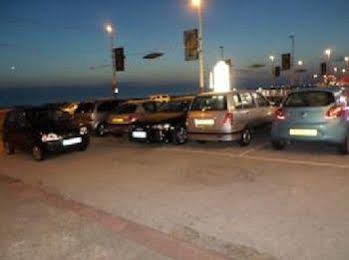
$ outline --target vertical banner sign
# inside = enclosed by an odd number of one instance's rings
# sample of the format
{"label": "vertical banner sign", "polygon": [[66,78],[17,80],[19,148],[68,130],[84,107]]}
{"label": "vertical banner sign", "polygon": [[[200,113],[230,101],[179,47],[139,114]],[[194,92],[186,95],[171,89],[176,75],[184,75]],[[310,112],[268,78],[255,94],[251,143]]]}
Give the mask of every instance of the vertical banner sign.
{"label": "vertical banner sign", "polygon": [[281,67],[280,66],[276,66],[274,69],[274,75],[276,78],[280,77],[281,73]]}
{"label": "vertical banner sign", "polygon": [[199,56],[199,52],[198,50],[199,46],[198,35],[198,30],[196,29],[192,29],[194,30],[188,30],[184,32],[184,36],[185,56],[185,60],[188,61],[193,61],[198,60]]}
{"label": "vertical banner sign", "polygon": [[321,75],[323,76],[327,75],[327,65],[325,62],[320,64]]}
{"label": "vertical banner sign", "polygon": [[285,54],[282,54],[282,70],[290,70],[291,68],[291,54],[289,53]]}
{"label": "vertical banner sign", "polygon": [[114,48],[113,51],[113,63],[115,71],[125,71],[125,61],[124,48]]}

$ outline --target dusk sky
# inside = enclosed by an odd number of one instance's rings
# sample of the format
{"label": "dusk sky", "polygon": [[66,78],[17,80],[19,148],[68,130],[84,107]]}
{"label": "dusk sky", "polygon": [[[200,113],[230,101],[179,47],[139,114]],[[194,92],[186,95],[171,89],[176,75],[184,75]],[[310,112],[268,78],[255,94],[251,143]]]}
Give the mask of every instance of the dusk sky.
{"label": "dusk sky", "polygon": [[[91,71],[90,66],[97,67],[110,63],[109,42],[102,25],[107,22],[112,22],[118,30],[115,45],[125,47],[127,59],[126,64],[126,72],[118,73],[119,81],[136,85],[146,85],[160,86],[164,84],[196,84],[198,77],[198,64],[194,62],[185,62],[183,51],[183,31],[197,27],[197,14],[190,6],[189,0],[103,0],[99,1],[63,0],[2,0],[0,6],[0,87],[99,85],[110,83],[111,68],[97,68]],[[268,56],[272,54],[276,56],[290,50],[289,34],[294,33],[296,37],[296,59],[302,59],[310,71],[317,69],[325,48],[332,48],[336,59],[349,55],[349,0],[281,0],[277,1],[265,0],[238,1],[232,0],[204,0],[204,44],[207,68],[211,67],[219,57],[219,46],[225,46],[225,57],[232,58],[237,72],[235,76],[237,82],[258,82],[267,79],[269,73],[244,71],[250,65],[256,63],[265,63]],[[150,62],[141,59],[148,51],[160,51],[165,53],[164,57]]]}

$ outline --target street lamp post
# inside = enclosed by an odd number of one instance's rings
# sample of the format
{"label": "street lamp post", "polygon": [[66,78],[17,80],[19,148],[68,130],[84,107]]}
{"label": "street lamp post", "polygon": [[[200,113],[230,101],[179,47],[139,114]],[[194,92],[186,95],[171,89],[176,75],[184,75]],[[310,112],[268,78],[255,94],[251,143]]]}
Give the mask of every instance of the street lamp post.
{"label": "street lamp post", "polygon": [[344,59],[344,60],[346,64],[347,69],[349,69],[349,56],[346,56]]}
{"label": "street lamp post", "polygon": [[288,37],[291,39],[291,75],[292,73],[291,78],[291,85],[294,85],[295,77],[295,36],[296,35],[292,34]]}
{"label": "street lamp post", "polygon": [[199,26],[198,36],[199,46],[198,55],[199,53],[199,73],[200,81],[199,85],[200,89],[200,92],[204,92],[205,85],[204,66],[204,60],[203,41],[203,13],[202,0],[192,0],[192,6],[196,8],[198,12]]}
{"label": "street lamp post", "polygon": [[115,31],[112,24],[108,23],[110,24],[105,24],[105,30],[107,34],[108,35],[110,40],[111,58],[112,64],[111,62],[112,74],[112,95],[116,94],[115,93],[116,87],[116,71],[114,65],[114,60],[113,55],[114,49],[114,45]]}
{"label": "street lamp post", "polygon": [[331,63],[330,63],[332,51],[331,49],[326,49],[324,52],[327,58],[328,70],[329,71],[331,71]]}
{"label": "street lamp post", "polygon": [[269,56],[269,60],[271,61],[271,70],[273,82],[273,85],[277,85],[274,83],[276,83],[276,79],[274,71],[274,66],[275,56],[271,56],[273,55]]}

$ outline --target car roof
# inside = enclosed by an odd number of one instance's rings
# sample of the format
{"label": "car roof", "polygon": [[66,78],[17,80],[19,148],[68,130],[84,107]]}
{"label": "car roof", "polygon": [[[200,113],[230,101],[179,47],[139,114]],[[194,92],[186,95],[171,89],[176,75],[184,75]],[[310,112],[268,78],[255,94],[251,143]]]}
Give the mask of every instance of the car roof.
{"label": "car roof", "polygon": [[219,95],[224,95],[238,93],[245,93],[249,92],[249,93],[253,92],[257,92],[255,90],[251,89],[235,89],[235,90],[224,92],[208,92],[200,94],[197,96],[202,96]]}
{"label": "car roof", "polygon": [[325,88],[319,87],[313,87],[311,88],[305,88],[294,90],[290,93],[308,92],[311,91],[319,91],[333,93],[337,93],[343,91],[343,89],[339,87],[323,87]]}

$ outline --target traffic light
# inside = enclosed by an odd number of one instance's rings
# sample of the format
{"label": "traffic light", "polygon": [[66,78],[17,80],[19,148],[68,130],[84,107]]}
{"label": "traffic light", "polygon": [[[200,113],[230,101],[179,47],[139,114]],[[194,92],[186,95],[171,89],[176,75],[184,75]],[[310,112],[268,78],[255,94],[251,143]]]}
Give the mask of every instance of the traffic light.
{"label": "traffic light", "polygon": [[290,70],[291,68],[291,54],[289,53],[285,54],[282,54],[282,70]]}
{"label": "traffic light", "polygon": [[322,76],[327,75],[327,65],[325,62],[320,64],[321,74]]}
{"label": "traffic light", "polygon": [[280,77],[281,73],[281,67],[280,66],[276,66],[274,69],[274,76],[276,77]]}
{"label": "traffic light", "polygon": [[188,30],[184,32],[184,38],[185,56],[185,60],[187,61],[191,61],[198,60],[199,56],[199,45],[198,30],[196,29],[192,29],[194,30]]}
{"label": "traffic light", "polygon": [[124,48],[114,48],[113,51],[113,55],[114,69],[117,71],[125,71],[125,61]]}

